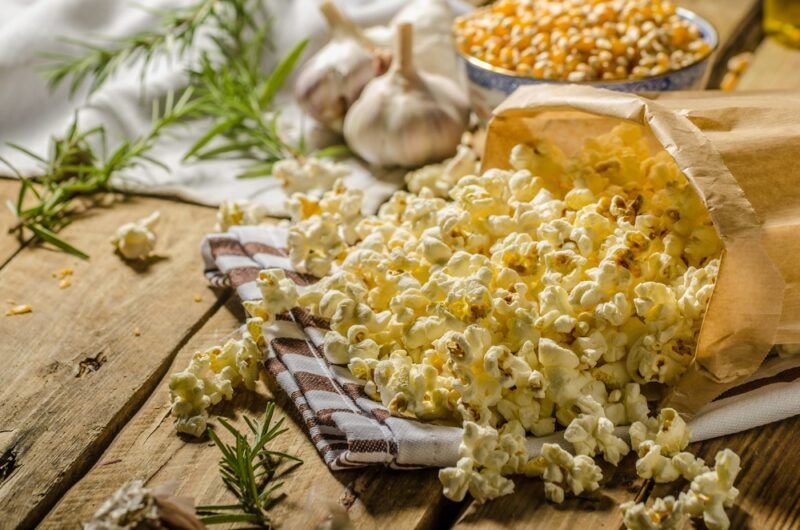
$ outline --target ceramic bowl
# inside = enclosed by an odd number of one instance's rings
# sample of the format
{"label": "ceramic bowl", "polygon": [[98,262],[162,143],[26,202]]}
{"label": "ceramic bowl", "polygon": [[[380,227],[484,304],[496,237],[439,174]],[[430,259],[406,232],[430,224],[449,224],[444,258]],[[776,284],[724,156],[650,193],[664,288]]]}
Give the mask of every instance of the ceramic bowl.
{"label": "ceramic bowl", "polygon": [[[702,39],[711,46],[711,51],[703,58],[680,69],[671,71],[661,75],[632,80],[604,81],[593,81],[577,83],[626,92],[649,92],[683,90],[702,88],[710,63],[710,58],[718,45],[718,33],[710,22],[689,10],[678,7],[676,12],[680,17],[693,23],[700,29]],[[465,69],[471,103],[478,116],[485,119],[491,114],[491,110],[501,102],[518,87],[541,84],[570,84],[566,81],[546,80],[524,75],[491,65],[481,60],[458,51],[458,56]]]}

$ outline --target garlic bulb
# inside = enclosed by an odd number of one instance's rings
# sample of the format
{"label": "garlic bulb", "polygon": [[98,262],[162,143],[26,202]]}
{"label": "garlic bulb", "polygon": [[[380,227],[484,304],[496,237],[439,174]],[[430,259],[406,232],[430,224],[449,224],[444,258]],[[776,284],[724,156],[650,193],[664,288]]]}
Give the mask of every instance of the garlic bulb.
{"label": "garlic bulb", "polygon": [[412,61],[412,25],[402,24],[397,27],[397,45],[394,60],[388,72],[370,82],[347,114],[344,123],[344,136],[350,148],[369,163],[380,166],[396,166],[413,167],[439,161],[453,155],[468,124],[469,110],[467,100],[455,84],[448,79],[434,74],[417,72]]}
{"label": "garlic bulb", "polygon": [[344,16],[331,1],[324,1],[320,8],[328,23],[331,30],[331,40],[305,64],[298,76],[294,88],[294,94],[300,106],[308,115],[337,132],[341,131],[342,121],[348,109],[358,97],[367,83],[385,70],[386,59],[385,54],[368,39],[355,24]]}

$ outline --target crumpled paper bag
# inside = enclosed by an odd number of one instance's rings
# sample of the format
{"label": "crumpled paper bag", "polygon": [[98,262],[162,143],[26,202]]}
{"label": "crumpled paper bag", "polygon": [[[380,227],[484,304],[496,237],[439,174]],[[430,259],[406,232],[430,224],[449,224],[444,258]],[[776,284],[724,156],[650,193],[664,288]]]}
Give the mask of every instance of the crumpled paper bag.
{"label": "crumpled paper bag", "polygon": [[774,344],[800,344],[800,270],[794,265],[800,258],[800,190],[800,93],[763,93],[675,92],[651,98],[578,85],[547,85],[520,88],[496,108],[488,130],[482,170],[495,167],[507,168],[509,151],[517,144],[546,136],[570,154],[588,137],[606,132],[621,119],[646,126],[656,147],[660,145],[673,157],[706,205],[724,248],[717,282],[702,325],[694,359],[684,376],[667,392],[664,405],[673,406],[687,416],[692,416],[704,405],[754,372],[761,364]]}

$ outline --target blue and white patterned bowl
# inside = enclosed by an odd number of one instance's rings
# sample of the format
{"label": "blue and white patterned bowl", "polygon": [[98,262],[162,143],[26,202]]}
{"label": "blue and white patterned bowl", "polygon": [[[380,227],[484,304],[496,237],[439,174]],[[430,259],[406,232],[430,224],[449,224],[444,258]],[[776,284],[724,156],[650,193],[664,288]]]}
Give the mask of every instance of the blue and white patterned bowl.
{"label": "blue and white patterned bowl", "polygon": [[[605,81],[594,81],[577,83],[626,92],[647,92],[685,90],[701,88],[710,64],[710,58],[718,44],[718,33],[710,22],[689,10],[678,7],[676,11],[678,16],[695,24],[700,30],[701,36],[711,47],[709,54],[696,62],[685,67],[661,75],[633,80]],[[567,81],[547,80],[522,75],[515,72],[494,66],[481,60],[457,51],[458,55],[466,70],[470,100],[474,111],[483,119],[488,119],[493,109],[518,87],[522,86],[542,84],[571,84]]]}

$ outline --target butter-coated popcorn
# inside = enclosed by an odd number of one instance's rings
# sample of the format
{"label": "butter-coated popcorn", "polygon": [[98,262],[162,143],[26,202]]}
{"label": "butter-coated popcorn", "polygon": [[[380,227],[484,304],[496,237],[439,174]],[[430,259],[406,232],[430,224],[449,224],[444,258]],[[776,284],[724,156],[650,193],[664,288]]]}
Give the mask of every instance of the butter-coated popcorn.
{"label": "butter-coated popcorn", "polygon": [[205,432],[208,415],[206,409],[224,399],[228,400],[232,399],[235,388],[242,384],[249,389],[253,389],[259,376],[258,368],[264,357],[263,351],[264,341],[261,330],[264,321],[259,318],[252,318],[247,321],[241,340],[230,339],[222,347],[215,347],[194,354],[187,368],[172,375],[169,383],[172,415],[176,418],[177,431],[199,437]]}
{"label": "butter-coated popcorn", "polygon": [[350,168],[344,164],[329,160],[311,157],[302,160],[291,158],[279,161],[273,166],[272,175],[281,181],[282,185],[290,195],[295,192],[307,192],[311,190],[329,190],[337,180],[347,177],[351,172]]}
{"label": "butter-coated popcorn", "polygon": [[565,500],[565,492],[569,491],[574,495],[578,495],[586,491],[590,492],[599,488],[599,482],[602,478],[602,472],[590,456],[584,455],[574,456],[557,444],[545,443],[542,448],[540,456],[529,461],[526,467],[526,475],[541,476],[545,484],[545,495],[550,502],[561,503]]}
{"label": "butter-coated popcorn", "polygon": [[667,496],[662,498],[656,498],[649,508],[642,502],[637,503],[630,501],[619,505],[623,515],[623,523],[628,530],[676,530],[685,519],[683,512],[683,505],[672,496]]}
{"label": "butter-coated popcorn", "polygon": [[257,301],[246,301],[243,306],[251,316],[260,318],[267,322],[274,320],[277,315],[285,312],[296,306],[298,294],[296,283],[292,280],[286,277],[285,270],[275,268],[261,270],[255,282],[263,297]]}
{"label": "butter-coated popcorn", "polygon": [[606,416],[602,405],[590,396],[584,396],[575,401],[580,413],[567,427],[564,434],[566,440],[572,444],[577,454],[582,455],[594,456],[598,453],[602,453],[605,460],[617,466],[622,457],[628,453],[630,449],[624,440],[614,435],[614,424]]}
{"label": "butter-coated popcorn", "polygon": [[[569,158],[551,141],[539,140],[512,149],[509,170],[492,169],[479,176],[463,168],[475,162],[463,149],[451,162],[448,177],[439,177],[446,167],[430,167],[408,175],[410,192],[397,192],[372,216],[359,218],[354,199],[340,183],[320,199],[296,194],[290,208],[297,224],[289,231],[290,257],[298,269],[326,277],[297,295],[297,304],[330,321],[332,331],[325,338],[325,353],[332,362],[347,365],[355,376],[365,381],[365,393],[385,404],[394,414],[465,423],[497,433],[507,428],[542,436],[566,426],[579,454],[568,460],[551,448],[550,456],[581,475],[582,490],[591,489],[595,466],[590,456],[602,451],[609,461],[618,461],[629,448],[612,433],[615,425],[633,424],[631,438],[642,432],[634,449],[646,440],[660,449],[645,462],[668,463],[670,473],[689,477],[703,467],[682,454],[683,439],[674,427],[658,436],[660,421],[651,417],[639,384],[675,382],[692,361],[700,327],[718,269],[721,246],[705,207],[671,157],[664,152],[652,155],[639,127],[627,123],[600,137],[589,139],[578,153]],[[457,465],[441,472],[449,496],[462,499],[468,490],[477,498],[489,498],[514,486],[504,478],[510,469],[463,456]],[[547,480],[548,496],[563,498],[565,480]],[[514,459],[512,445],[486,442],[509,460]]]}
{"label": "butter-coated popcorn", "polygon": [[463,144],[458,146],[456,154],[451,158],[440,163],[429,165],[408,173],[405,178],[408,189],[414,193],[418,193],[424,188],[429,188],[437,197],[448,198],[450,189],[463,177],[476,174],[480,166],[477,153],[468,145]]}
{"label": "butter-coated popcorn", "polygon": [[713,470],[706,471],[693,479],[688,490],[680,495],[680,500],[686,513],[692,517],[702,517],[706,527],[710,530],[727,530],[730,526],[730,521],[724,509],[732,506],[739,493],[738,489],[733,486],[740,469],[740,459],[738,455],[729,449],[724,449],[715,455],[715,465]]}
{"label": "butter-coated popcorn", "polygon": [[222,202],[218,208],[216,230],[223,232],[227,232],[230,227],[242,225],[258,225],[265,221],[270,217],[266,206],[261,203],[247,200],[229,200]]}
{"label": "butter-coated popcorn", "polygon": [[111,240],[112,244],[122,257],[128,260],[145,259],[151,255],[155,247],[157,238],[154,229],[156,224],[160,218],[160,213],[157,211],[144,218],[135,222],[127,223],[119,227]]}

